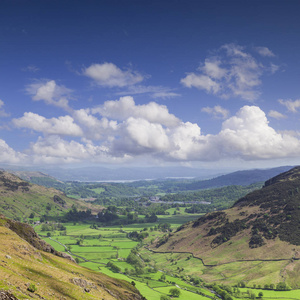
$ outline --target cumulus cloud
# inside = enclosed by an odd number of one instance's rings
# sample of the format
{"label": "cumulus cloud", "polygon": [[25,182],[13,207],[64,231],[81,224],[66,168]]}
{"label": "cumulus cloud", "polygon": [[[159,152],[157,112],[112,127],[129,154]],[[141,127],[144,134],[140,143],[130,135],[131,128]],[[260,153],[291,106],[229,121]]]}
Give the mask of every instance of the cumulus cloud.
{"label": "cumulus cloud", "polygon": [[187,87],[192,88],[190,87],[195,87],[199,89],[202,89],[209,93],[216,94],[218,93],[221,88],[220,89],[220,84],[215,81],[208,76],[206,75],[197,74],[193,73],[189,73],[185,78],[181,79],[181,83]]}
{"label": "cumulus cloud", "polygon": [[142,105],[136,105],[133,98],[129,96],[125,97],[121,97],[119,100],[113,101],[107,101],[102,105],[91,110],[94,113],[98,113],[104,117],[106,117],[121,120],[125,120],[131,117],[140,118],[147,120],[153,123],[158,123],[167,126],[175,126],[181,121],[172,114],[169,113],[168,108],[164,105],[160,105],[154,102]]}
{"label": "cumulus cloud", "polygon": [[7,163],[14,164],[23,163],[25,162],[27,158],[26,155],[16,151],[10,147],[8,145],[4,140],[0,139],[0,162],[3,163]]}
{"label": "cumulus cloud", "polygon": [[277,120],[286,118],[287,116],[282,114],[282,113],[279,112],[274,110],[270,110],[268,114],[268,116],[273,118],[277,119]]}
{"label": "cumulus cloud", "polygon": [[[237,97],[250,101],[256,100],[260,94],[259,88],[261,85],[261,76],[270,69],[262,64],[262,62],[258,61],[248,52],[247,53],[244,47],[234,44],[225,44],[217,51],[217,55],[212,56],[205,59],[204,63],[200,65],[196,72],[187,73],[186,77],[181,79],[181,83],[185,86],[190,88],[195,87],[208,93],[218,96],[222,98]],[[271,51],[266,48],[260,47],[261,53],[265,53],[265,56],[270,56]],[[277,66],[272,64],[271,72],[275,72]]]}
{"label": "cumulus cloud", "polygon": [[224,156],[237,155],[244,159],[268,159],[286,157],[298,155],[300,154],[298,148],[300,144],[299,140],[287,134],[283,134],[276,132],[273,128],[269,126],[267,118],[264,112],[259,107],[253,106],[243,106],[237,114],[224,122],[221,131],[217,137],[221,146],[222,145],[222,151]]}
{"label": "cumulus cloud", "polygon": [[93,64],[87,68],[83,69],[83,74],[88,77],[94,80],[97,84],[101,86],[112,87],[121,87],[130,86],[143,81],[144,77],[136,71],[130,70],[131,69],[126,70],[122,70],[112,63],[105,63],[101,64]]}
{"label": "cumulus cloud", "polygon": [[113,120],[108,120],[107,118],[103,118],[99,119],[92,115],[91,110],[89,109],[82,109],[74,111],[73,116],[75,120],[79,123],[81,127],[84,131],[84,136],[89,139],[96,140],[102,139],[105,138],[111,139],[114,135],[114,131],[116,131],[118,127],[118,125],[117,121]]}
{"label": "cumulus cloud", "polygon": [[31,129],[38,132],[42,132],[45,134],[66,135],[67,136],[82,136],[83,134],[82,130],[78,125],[74,123],[74,119],[70,116],[67,115],[56,118],[47,119],[44,117],[34,113],[30,112],[26,112],[22,117],[17,119],[13,119],[13,124],[17,127],[22,128],[26,128]]}
{"label": "cumulus cloud", "polygon": [[279,99],[278,102],[283,105],[288,109],[288,111],[295,113],[296,113],[298,109],[300,106],[300,99],[294,101],[292,100],[287,100]]}
{"label": "cumulus cloud", "polygon": [[230,112],[226,109],[218,105],[217,106],[211,107],[205,107],[200,110],[203,112],[205,112],[212,115],[216,118],[226,119],[228,117],[229,113]]}
{"label": "cumulus cloud", "polygon": [[35,163],[39,163],[43,162],[48,163],[73,163],[86,161],[87,162],[92,162],[119,163],[126,162],[132,158],[128,155],[123,155],[123,157],[115,157],[111,156],[108,152],[108,148],[102,145],[98,146],[89,141],[84,143],[81,143],[73,140],[69,141],[65,140],[58,136],[53,135],[43,138],[40,137],[36,143],[32,143],[30,149],[31,154],[33,155],[33,159]]}
{"label": "cumulus cloud", "polygon": [[55,81],[51,80],[44,83],[43,82],[35,83],[31,84],[26,87],[26,91],[31,95],[33,100],[36,101],[44,101],[46,104],[51,105],[57,106],[65,109],[69,109],[68,101],[69,95],[73,91],[61,85],[57,85]]}
{"label": "cumulus cloud", "polygon": [[[300,141],[298,136],[289,132],[279,132],[270,126],[266,115],[258,106],[244,106],[233,116],[228,119],[228,111],[220,106],[202,108],[202,111],[225,119],[218,134],[203,134],[198,123],[184,122],[169,112],[167,107],[153,102],[141,105],[137,105],[132,97],[122,97],[118,100],[106,101],[102,106],[71,111],[72,115],[68,115],[49,119],[31,112],[24,113],[23,117],[13,120],[13,124],[18,128],[25,128],[44,133],[27,150],[28,156],[15,151],[0,139],[0,159],[18,163],[23,158],[30,157],[33,163],[71,163],[82,162],[89,163],[94,162],[119,163],[144,158],[165,161],[178,161],[183,162],[200,161],[205,162],[225,159],[262,160],[292,157],[300,157]],[[280,118],[281,114],[272,110],[269,116]]]}

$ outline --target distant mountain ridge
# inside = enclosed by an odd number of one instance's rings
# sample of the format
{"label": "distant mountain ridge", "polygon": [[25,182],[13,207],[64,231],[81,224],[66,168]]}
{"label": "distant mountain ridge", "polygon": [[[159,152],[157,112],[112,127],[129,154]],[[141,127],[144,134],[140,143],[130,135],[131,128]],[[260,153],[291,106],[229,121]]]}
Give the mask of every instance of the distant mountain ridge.
{"label": "distant mountain ridge", "polygon": [[185,178],[185,177],[206,179],[223,173],[216,170],[201,169],[186,167],[124,167],[118,168],[94,167],[66,168],[54,167],[56,168],[45,168],[44,166],[36,167],[25,167],[11,166],[2,166],[3,169],[12,171],[13,172],[21,171],[30,172],[38,170],[43,173],[56,178],[56,179],[64,181],[86,181],[127,180],[163,179],[166,178]]}
{"label": "distant mountain ridge", "polygon": [[266,169],[258,169],[237,171],[235,172],[219,176],[211,179],[198,181],[188,184],[186,184],[186,189],[192,190],[220,187],[232,185],[236,185],[247,186],[259,182],[263,182],[283,172],[285,172],[294,167],[291,166],[284,166],[280,167]]}

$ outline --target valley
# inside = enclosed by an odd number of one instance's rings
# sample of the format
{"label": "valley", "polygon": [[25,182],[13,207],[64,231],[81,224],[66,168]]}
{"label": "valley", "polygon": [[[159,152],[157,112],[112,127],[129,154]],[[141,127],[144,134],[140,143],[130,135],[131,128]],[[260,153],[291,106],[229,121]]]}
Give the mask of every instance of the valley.
{"label": "valley", "polygon": [[[128,183],[103,183],[59,182],[55,179],[44,176],[26,178],[45,186],[30,183],[6,172],[0,174],[2,194],[2,212],[12,218],[30,223],[42,239],[54,249],[65,256],[71,253],[78,265],[114,278],[124,280],[139,290],[142,296],[149,300],[170,299],[178,292],[177,299],[253,299],[257,298],[270,299],[300,299],[299,287],[300,249],[297,238],[298,200],[298,188],[299,167],[264,182],[259,182],[248,185],[233,185],[220,187],[220,179],[215,180],[216,186],[209,189],[188,189],[192,186],[200,186],[197,180],[187,179],[144,181]],[[26,214],[11,214],[11,210],[5,210],[5,204],[18,201]],[[293,229],[288,240],[283,234]],[[2,280],[2,288],[6,289],[6,283]],[[87,293],[87,300],[91,296]]]}

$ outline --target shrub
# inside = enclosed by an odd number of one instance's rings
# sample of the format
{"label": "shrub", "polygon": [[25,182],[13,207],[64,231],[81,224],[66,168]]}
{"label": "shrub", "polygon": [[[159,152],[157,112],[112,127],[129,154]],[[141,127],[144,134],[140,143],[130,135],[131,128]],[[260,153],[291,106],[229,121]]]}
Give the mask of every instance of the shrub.
{"label": "shrub", "polygon": [[26,289],[29,291],[33,293],[37,290],[36,286],[34,284],[30,284],[28,288]]}
{"label": "shrub", "polygon": [[169,291],[170,294],[174,297],[179,297],[181,293],[181,291],[177,288],[171,288]]}

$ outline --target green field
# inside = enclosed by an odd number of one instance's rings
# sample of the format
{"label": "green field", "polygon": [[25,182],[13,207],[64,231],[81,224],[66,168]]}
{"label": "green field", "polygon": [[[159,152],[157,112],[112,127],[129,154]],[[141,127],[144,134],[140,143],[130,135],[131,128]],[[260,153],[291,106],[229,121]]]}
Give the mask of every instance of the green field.
{"label": "green field", "polygon": [[[51,233],[51,239],[44,237],[44,239],[59,251],[65,251],[64,245],[68,248],[81,265],[96,271],[99,271],[113,277],[123,279],[130,282],[134,281],[135,285],[148,300],[159,300],[161,295],[168,295],[170,288],[178,287],[181,292],[179,299],[199,300],[208,298],[202,295],[215,296],[210,290],[204,287],[202,282],[214,282],[232,285],[248,276],[254,273],[269,274],[270,281],[275,280],[277,275],[271,270],[279,267],[282,262],[267,263],[255,262],[234,263],[211,268],[204,267],[201,260],[193,257],[187,253],[154,253],[143,247],[152,240],[166,233],[152,229],[160,223],[168,222],[174,230],[183,223],[199,217],[199,215],[188,215],[183,213],[178,215],[168,215],[160,216],[158,223],[147,223],[118,226],[105,227],[94,229],[90,228],[90,224],[81,224],[65,223],[66,235],[62,235],[57,231]],[[249,288],[241,289],[240,298],[231,297],[234,299],[250,299],[247,293],[248,289],[257,296],[259,292],[263,292],[263,299],[276,300],[280,299],[291,300],[300,299],[300,290],[282,292],[270,290],[252,289],[253,285],[250,279]],[[125,261],[133,248],[138,249],[139,256],[143,262],[144,274],[136,274],[134,266]],[[126,234],[134,231],[143,232],[145,227],[149,236],[141,243],[129,239]],[[114,272],[106,265],[109,261],[119,268],[119,272]],[[200,283],[195,285],[189,281],[192,275],[200,279]],[[41,232],[41,225],[35,228],[39,234],[45,236],[48,232]],[[262,286],[267,282],[262,283],[256,282]],[[166,277],[161,280],[162,274]]]}

